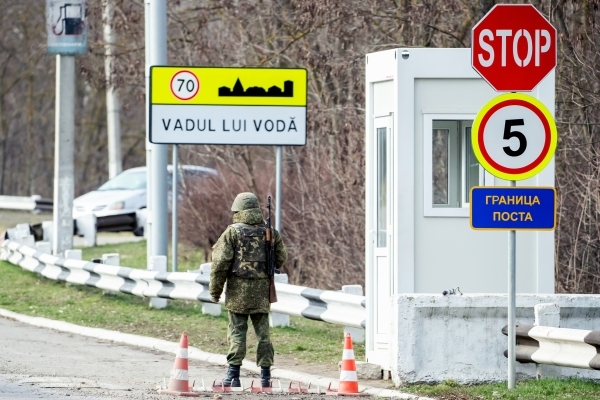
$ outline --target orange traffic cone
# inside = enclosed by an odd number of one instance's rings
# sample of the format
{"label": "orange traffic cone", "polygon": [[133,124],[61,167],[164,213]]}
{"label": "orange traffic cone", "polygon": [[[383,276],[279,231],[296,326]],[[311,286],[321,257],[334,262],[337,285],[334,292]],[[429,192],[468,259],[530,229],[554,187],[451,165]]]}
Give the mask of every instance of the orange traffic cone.
{"label": "orange traffic cone", "polygon": [[337,391],[328,390],[327,395],[348,396],[361,396],[365,395],[359,392],[356,368],[351,335],[346,333],[343,354],[341,364],[340,378]]}
{"label": "orange traffic cone", "polygon": [[183,331],[180,341],[169,383],[168,387],[165,389],[160,389],[158,393],[163,394],[167,394],[179,396],[195,397],[199,397],[199,394],[192,392],[193,388],[189,386],[188,365],[188,334]]}

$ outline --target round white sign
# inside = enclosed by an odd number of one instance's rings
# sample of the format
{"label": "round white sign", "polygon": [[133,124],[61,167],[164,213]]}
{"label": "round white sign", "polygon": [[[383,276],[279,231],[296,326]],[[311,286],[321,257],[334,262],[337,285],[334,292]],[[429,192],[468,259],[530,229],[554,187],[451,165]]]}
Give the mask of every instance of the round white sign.
{"label": "round white sign", "polygon": [[543,104],[533,97],[516,93],[509,93],[497,97],[492,100],[481,109],[474,122],[472,132],[472,140],[473,148],[478,160],[487,171],[500,178],[508,180],[517,180],[526,179],[540,172],[548,163],[552,157],[556,148],[557,136],[555,124],[551,114]]}
{"label": "round white sign", "polygon": [[181,70],[176,73],[171,80],[170,85],[171,91],[175,97],[181,100],[189,100],[196,96],[198,92],[200,87],[200,83],[196,75],[190,71],[185,70]]}

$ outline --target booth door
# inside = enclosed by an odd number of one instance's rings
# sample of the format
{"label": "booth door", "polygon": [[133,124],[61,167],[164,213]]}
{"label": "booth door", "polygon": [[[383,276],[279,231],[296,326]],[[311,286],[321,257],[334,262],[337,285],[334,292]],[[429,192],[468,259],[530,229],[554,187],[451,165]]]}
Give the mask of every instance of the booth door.
{"label": "booth door", "polygon": [[390,370],[390,359],[389,361],[391,296],[393,292],[393,276],[390,259],[392,224],[391,208],[392,203],[391,198],[392,189],[391,185],[392,163],[391,151],[392,147],[392,116],[375,118],[374,129],[374,155],[375,165],[373,178],[375,193],[375,203],[373,219],[375,223],[373,235],[373,259],[371,264],[373,268],[374,299],[373,350],[369,355],[369,362],[381,365],[384,370]]}

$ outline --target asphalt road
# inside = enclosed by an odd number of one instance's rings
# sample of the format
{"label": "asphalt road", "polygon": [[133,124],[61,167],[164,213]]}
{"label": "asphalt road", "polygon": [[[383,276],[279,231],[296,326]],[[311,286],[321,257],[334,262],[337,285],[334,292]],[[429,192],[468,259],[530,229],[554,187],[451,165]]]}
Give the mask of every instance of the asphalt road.
{"label": "asphalt road", "polygon": [[[67,399],[71,400],[88,399],[142,399],[149,400],[170,398],[156,393],[156,387],[164,382],[165,377],[168,384],[170,370],[173,366],[174,356],[160,352],[83,337],[35,327],[0,317],[0,399]],[[214,379],[221,379],[226,368],[190,359],[189,375],[191,380],[196,380],[195,386],[200,386],[201,378],[209,386]],[[321,398],[325,396],[291,395],[271,395],[269,398],[299,399],[304,398]],[[223,396],[238,399],[264,397],[264,394],[227,394]],[[258,376],[243,371],[242,376],[246,385]],[[206,393],[200,397],[215,397],[213,393]],[[282,381],[282,385],[290,384]]]}

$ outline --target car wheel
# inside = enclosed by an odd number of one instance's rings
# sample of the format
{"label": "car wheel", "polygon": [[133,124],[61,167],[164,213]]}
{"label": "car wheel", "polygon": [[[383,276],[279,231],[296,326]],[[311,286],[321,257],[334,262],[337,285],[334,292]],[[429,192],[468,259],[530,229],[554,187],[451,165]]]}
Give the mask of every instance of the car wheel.
{"label": "car wheel", "polygon": [[144,236],[144,228],[145,227],[141,226],[133,230],[134,237],[135,236],[140,237]]}

